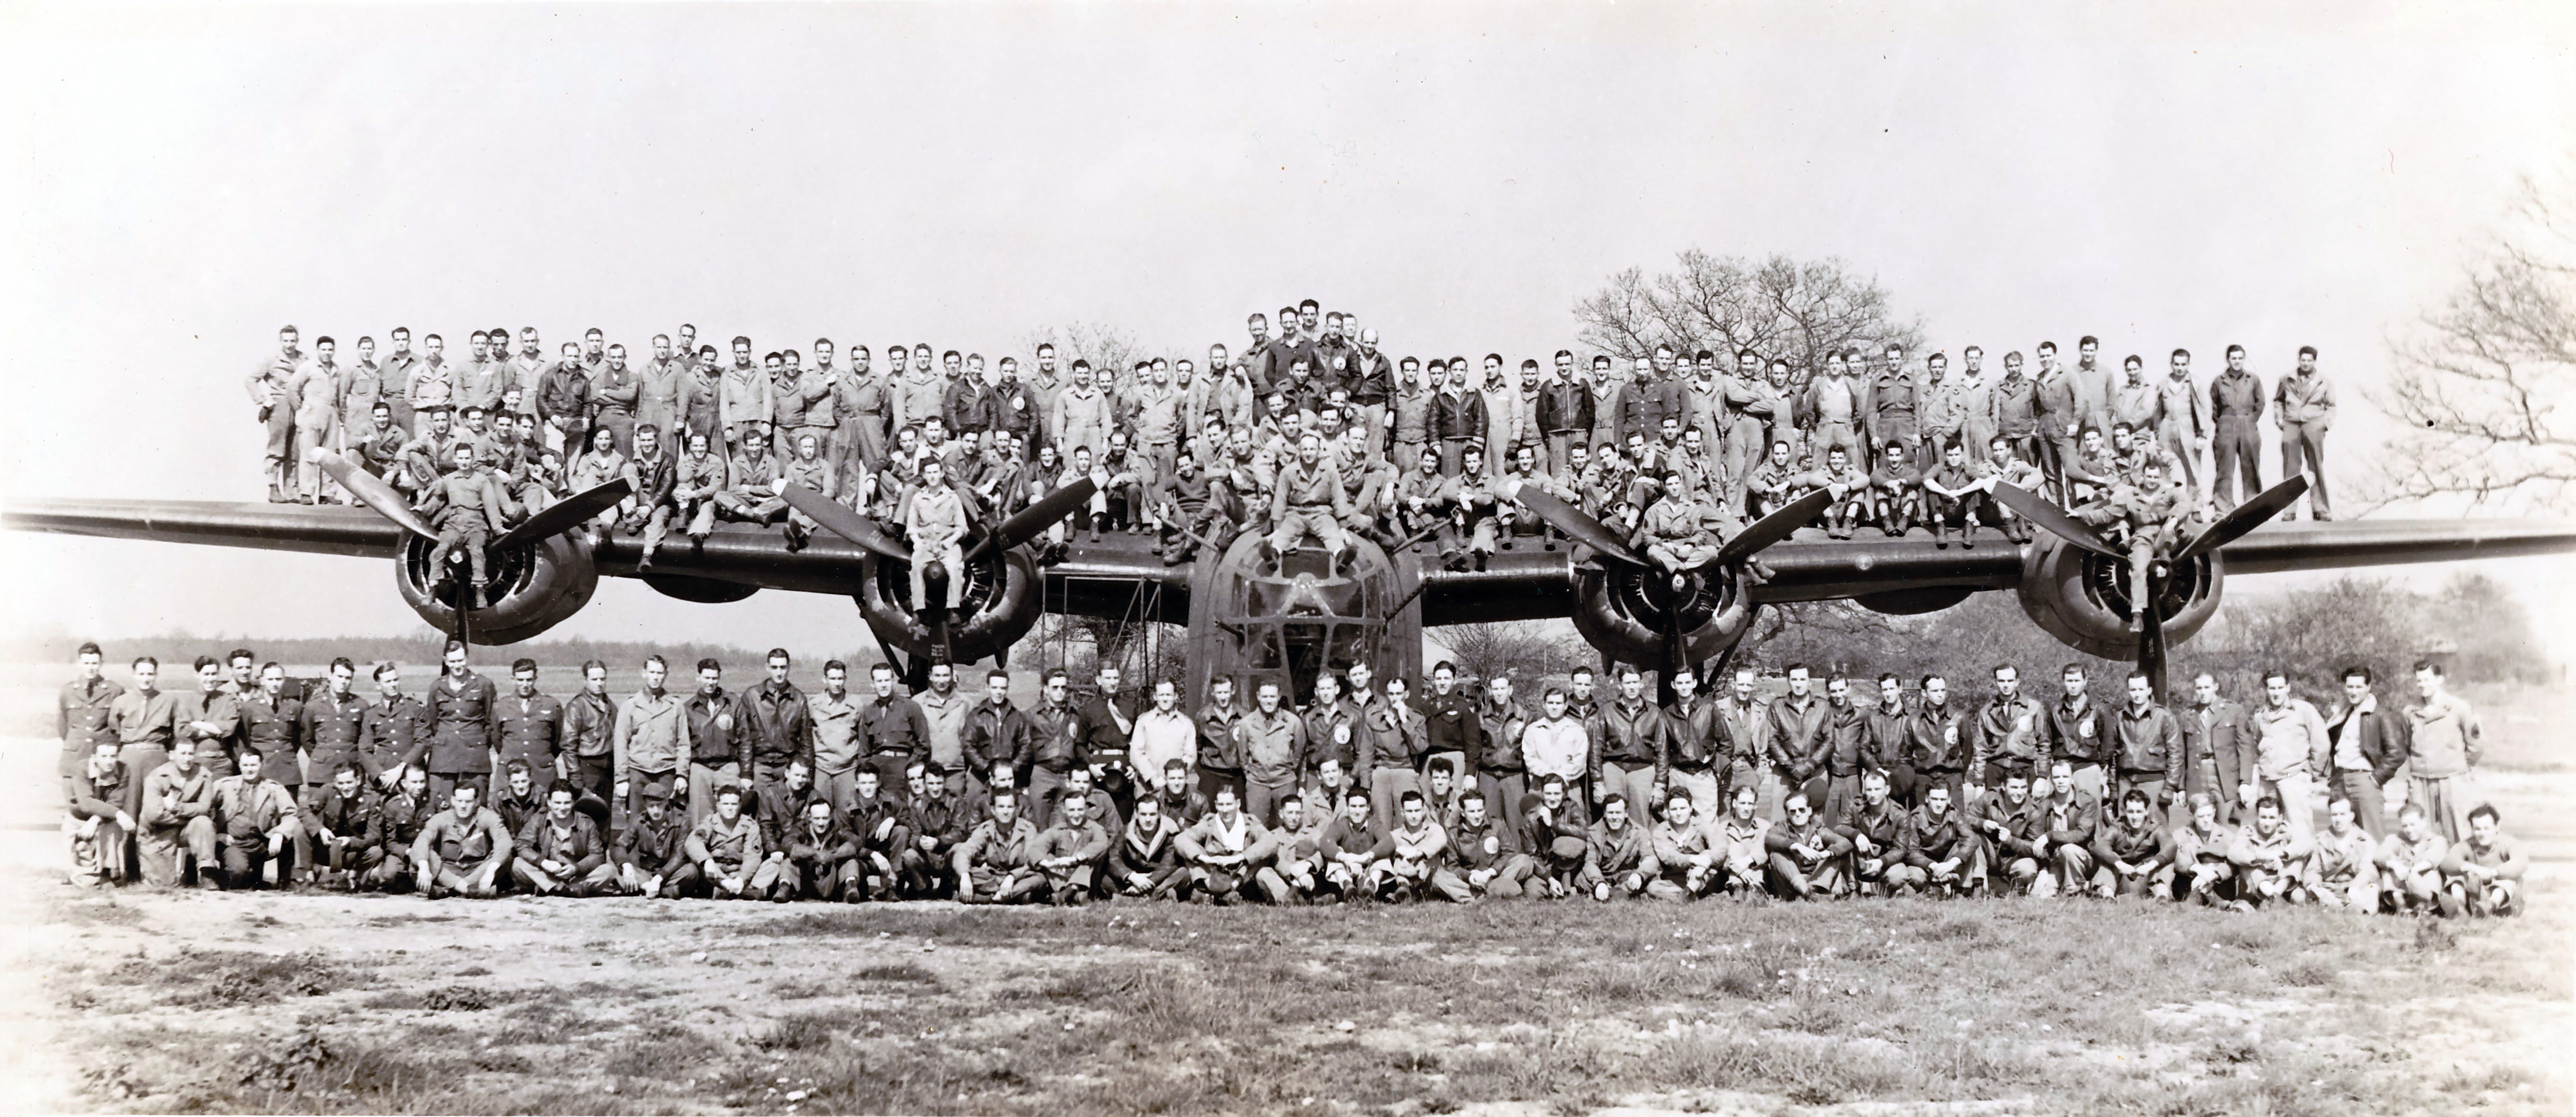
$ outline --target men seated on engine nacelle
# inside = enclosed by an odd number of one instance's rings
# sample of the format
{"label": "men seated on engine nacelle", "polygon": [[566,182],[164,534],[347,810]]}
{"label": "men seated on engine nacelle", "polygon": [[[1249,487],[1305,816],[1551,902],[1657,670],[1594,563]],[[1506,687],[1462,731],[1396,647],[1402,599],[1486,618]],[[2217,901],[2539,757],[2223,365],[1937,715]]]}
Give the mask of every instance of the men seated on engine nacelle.
{"label": "men seated on engine nacelle", "polygon": [[511,504],[494,479],[479,467],[474,444],[460,440],[448,447],[453,470],[424,484],[419,511],[439,532],[428,564],[432,580],[443,581],[447,576],[447,560],[459,547],[464,550],[468,565],[474,608],[486,607],[488,574],[485,549],[490,539],[506,530],[505,519]]}
{"label": "men seated on engine nacelle", "polygon": [[1867,498],[1867,520],[1878,525],[1887,536],[1904,536],[1918,520],[1926,519],[1924,482],[1930,470],[1917,464],[1914,455],[1902,440],[1889,440],[1876,468],[1871,472]]}
{"label": "men seated on engine nacelle", "polygon": [[1698,492],[1686,484],[1686,478],[1677,472],[1663,476],[1664,495],[1645,509],[1638,526],[1635,541],[1646,556],[1679,580],[1683,574],[1715,559],[1719,551],[1720,531],[1729,526],[1718,510],[1705,503]]}
{"label": "men seated on engine nacelle", "polygon": [[1275,562],[1280,554],[1293,548],[1310,536],[1318,540],[1338,563],[1349,561],[1352,541],[1340,522],[1350,510],[1335,466],[1322,458],[1320,437],[1310,433],[1298,437],[1296,459],[1280,470],[1271,511],[1275,527],[1263,542],[1263,558]]}

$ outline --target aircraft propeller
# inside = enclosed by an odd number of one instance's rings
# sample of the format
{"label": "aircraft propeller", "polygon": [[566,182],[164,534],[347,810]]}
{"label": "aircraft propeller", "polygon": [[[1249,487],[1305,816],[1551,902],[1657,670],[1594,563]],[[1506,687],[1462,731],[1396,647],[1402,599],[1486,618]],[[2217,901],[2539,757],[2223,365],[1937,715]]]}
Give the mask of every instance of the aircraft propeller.
{"label": "aircraft propeller", "polygon": [[[2174,568],[2216,550],[2245,535],[2295,503],[2310,487],[2306,476],[2292,476],[2218,518],[2170,556],[2158,556],[2147,571],[2145,600],[2131,602],[2138,628],[2135,661],[2160,701],[2167,694],[2164,595]],[[1993,489],[1995,500],[2026,520],[2084,550],[2112,559],[2127,569],[2132,556],[2111,546],[2079,521],[2042,496],[2000,482]]]}
{"label": "aircraft propeller", "polygon": [[[1674,594],[1664,610],[1662,665],[1658,669],[1666,701],[1674,672],[1694,669],[1688,661],[1682,612],[1695,593],[1695,582],[1709,571],[1729,570],[1756,559],[1760,552],[1787,538],[1830,506],[1836,494],[1821,488],[1794,500],[1742,529],[1722,544],[1716,556],[1700,566],[1673,575],[1670,582]],[[1604,563],[1645,571],[1650,588],[1661,581],[1661,572],[1618,537],[1618,533],[1562,499],[1524,483],[1509,495],[1569,538],[1592,549]]]}
{"label": "aircraft propeller", "polygon": [[[525,521],[485,543],[486,554],[504,552],[573,530],[614,507],[632,493],[631,483],[619,477],[533,512]],[[420,538],[434,540],[438,535],[388,482],[365,470],[344,455],[328,451],[316,451],[315,463],[336,482],[370,509]],[[469,640],[474,603],[471,593],[460,594],[456,605],[459,641]],[[432,571],[432,579],[445,578],[446,571]]]}
{"label": "aircraft propeller", "polygon": [[[1096,483],[1086,477],[1048,493],[994,528],[960,554],[962,562],[968,565],[990,554],[1026,544],[1089,500],[1096,490]],[[780,496],[791,506],[827,530],[860,547],[887,558],[913,562],[911,551],[884,534],[872,521],[815,490],[790,483],[782,487]],[[950,637],[948,625],[948,595],[953,573],[934,561],[921,572],[924,601],[914,603],[922,611],[929,633],[932,653],[927,663],[950,663]]]}

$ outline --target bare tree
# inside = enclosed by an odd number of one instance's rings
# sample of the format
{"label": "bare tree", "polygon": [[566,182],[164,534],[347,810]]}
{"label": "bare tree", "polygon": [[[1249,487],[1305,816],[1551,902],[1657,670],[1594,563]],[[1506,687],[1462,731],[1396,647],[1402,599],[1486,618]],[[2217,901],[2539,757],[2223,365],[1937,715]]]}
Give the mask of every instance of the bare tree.
{"label": "bare tree", "polygon": [[2401,428],[2377,463],[2369,494],[2377,505],[2454,495],[2517,509],[2565,510],[2576,504],[2576,368],[2576,213],[2528,179],[2511,215],[2512,230],[2498,236],[2445,303],[2391,343],[2396,368],[2386,388],[2364,393]]}
{"label": "bare tree", "polygon": [[1919,321],[1895,319],[1886,291],[1834,258],[1802,262],[1779,254],[1757,264],[1740,257],[1718,257],[1695,248],[1680,253],[1677,270],[1650,276],[1635,267],[1617,274],[1604,289],[1578,302],[1575,308],[1585,344],[1627,359],[1647,355],[1661,343],[1687,354],[1705,348],[1725,353],[1748,347],[1812,372],[1830,353],[1852,348],[1879,350],[1892,341],[1917,351],[1925,339]]}
{"label": "bare tree", "polygon": [[1598,654],[1562,626],[1531,622],[1513,622],[1446,626],[1433,633],[1431,638],[1446,649],[1459,674],[1485,680],[1501,673],[1513,678],[1516,685],[1526,688],[1544,676],[1569,670],[1574,666],[1598,661]]}
{"label": "bare tree", "polygon": [[1057,349],[1061,367],[1069,369],[1075,359],[1086,360],[1093,369],[1108,368],[1114,373],[1116,389],[1123,391],[1131,386],[1133,365],[1138,361],[1158,358],[1176,358],[1179,354],[1149,347],[1118,327],[1090,323],[1077,322],[1061,327],[1047,327],[1031,332],[1024,341],[1030,353],[1043,343],[1052,343]]}

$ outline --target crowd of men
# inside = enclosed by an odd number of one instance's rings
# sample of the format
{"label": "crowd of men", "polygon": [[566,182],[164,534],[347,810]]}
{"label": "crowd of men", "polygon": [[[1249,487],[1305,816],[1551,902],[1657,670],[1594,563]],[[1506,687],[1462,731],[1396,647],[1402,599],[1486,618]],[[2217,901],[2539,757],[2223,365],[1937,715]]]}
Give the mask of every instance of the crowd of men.
{"label": "crowd of men", "polygon": [[1081,527],[1154,532],[1169,564],[1250,530],[1280,550],[1310,538],[1337,550],[1353,537],[1436,544],[1446,565],[1460,569],[1541,528],[1511,497],[1532,484],[1631,534],[1640,550],[1677,569],[1705,558],[1734,526],[1820,488],[1837,496],[1816,525],[1835,537],[1926,528],[1943,545],[1974,546],[1981,527],[2021,542],[2027,531],[1992,495],[1998,483],[2046,493],[2125,546],[2170,537],[2176,524],[2224,510],[2261,489],[2258,421],[2270,405],[2285,474],[2307,473],[2312,516],[2330,517],[2321,455],[2335,400],[2308,346],[2268,393],[2239,345],[2226,347],[2226,370],[2203,386],[2180,348],[2155,377],[2131,354],[2116,376],[2089,335],[2069,365],[2041,341],[2032,372],[2016,350],[1992,374],[1978,345],[1914,360],[1901,345],[1808,358],[1657,347],[1624,360],[1557,350],[1551,361],[1390,356],[1356,317],[1307,302],[1251,317],[1245,346],[1109,369],[1038,344],[1030,361],[899,344],[768,349],[738,335],[720,350],[687,325],[653,338],[640,361],[594,328],[549,358],[535,328],[473,331],[464,361],[449,361],[440,335],[359,337],[344,360],[336,339],[287,330],[247,383],[264,427],[271,501],[345,500],[318,465],[333,450],[408,493],[480,570],[480,541],[566,494],[625,477],[636,494],[594,527],[637,536],[648,567],[673,530],[700,541],[721,521],[780,525],[786,547],[802,547],[813,525],[779,495],[791,483],[825,493],[936,556],[978,520],[1008,515],[1044,493],[1087,476],[1099,487]]}
{"label": "crowd of men", "polygon": [[2108,697],[2070,664],[2053,699],[2025,695],[2017,668],[1997,665],[1979,698],[1942,676],[1866,681],[1786,666],[1782,693],[1748,666],[1710,685],[1681,673],[1661,708],[1633,668],[1602,681],[1586,668],[1529,704],[1506,677],[1469,681],[1441,662],[1422,684],[1360,664],[1322,673],[1304,696],[1218,677],[1193,711],[1170,680],[1134,693],[1109,666],[1078,696],[1064,671],[1047,672],[1035,708],[1015,706],[1002,670],[971,695],[944,664],[912,695],[879,663],[855,692],[847,664],[825,663],[819,693],[798,686],[787,651],[770,651],[757,684],[732,690],[718,661],[697,662],[693,689],[651,657],[633,694],[609,694],[607,665],[591,661],[560,699],[525,658],[499,684],[452,642],[425,696],[409,696],[395,664],[362,668],[339,658],[309,687],[246,650],[196,660],[194,689],[163,690],[154,658],[132,660],[130,686],[105,678],[101,648],[86,645],[60,698],[66,825],[77,880],[214,888],[321,887],[462,894],[1078,903],[1119,897],[1278,903],[1591,897],[1826,899],[1907,894],[2137,897],[2239,908],[2310,902],[2364,912],[2515,913],[2527,862],[2488,805],[2467,805],[2481,725],[2436,662],[2416,667],[2411,702],[2383,705],[2368,669],[2345,671],[2331,717],[2270,672],[2260,697],[2240,705],[2203,674],[2187,701],[2163,706],[2135,673]]}

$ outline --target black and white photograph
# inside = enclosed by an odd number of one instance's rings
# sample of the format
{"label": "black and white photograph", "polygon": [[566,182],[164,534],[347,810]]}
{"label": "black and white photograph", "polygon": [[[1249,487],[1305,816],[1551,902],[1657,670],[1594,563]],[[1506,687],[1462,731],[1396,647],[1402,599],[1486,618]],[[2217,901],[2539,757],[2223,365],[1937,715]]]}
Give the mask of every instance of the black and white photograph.
{"label": "black and white photograph", "polygon": [[2576,7],[2560,2],[2172,3],[88,3],[0,0],[0,334],[13,342],[0,451],[0,1113],[1580,1115],[2318,1117],[2576,1114]]}

